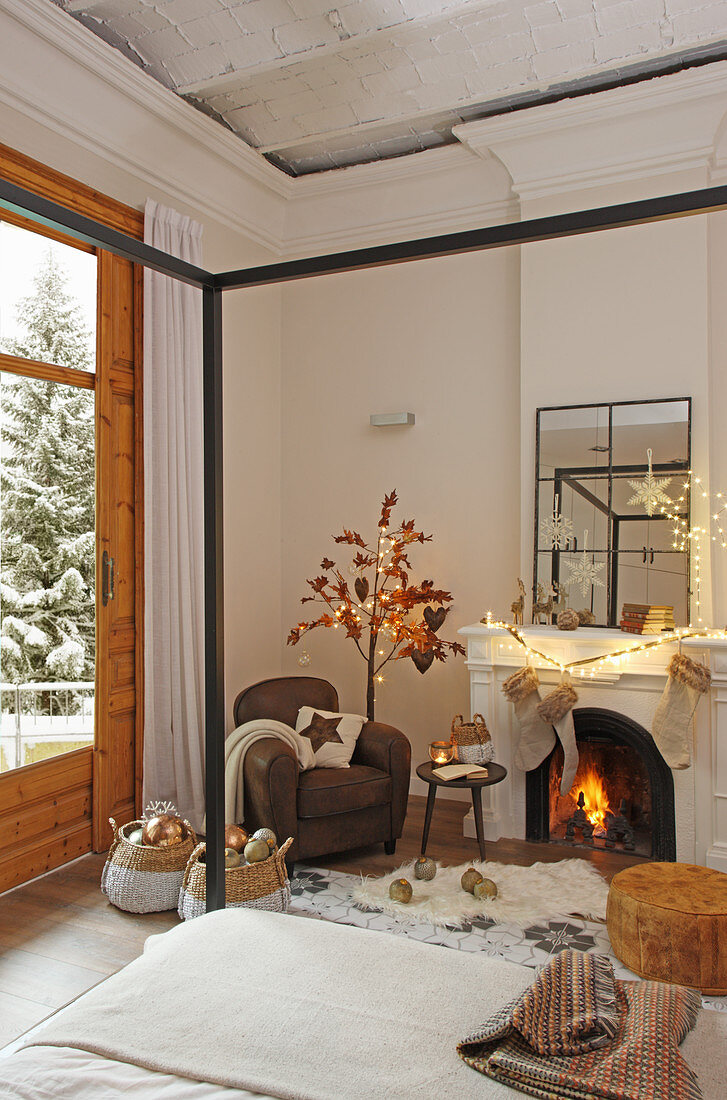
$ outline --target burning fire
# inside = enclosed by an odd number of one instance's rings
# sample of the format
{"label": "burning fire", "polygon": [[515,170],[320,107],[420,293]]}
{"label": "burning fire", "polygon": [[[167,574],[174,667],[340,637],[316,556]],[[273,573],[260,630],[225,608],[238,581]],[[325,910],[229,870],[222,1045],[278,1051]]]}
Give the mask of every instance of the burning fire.
{"label": "burning fire", "polygon": [[577,799],[579,791],[583,792],[585,801],[584,808],[590,822],[598,829],[605,830],[605,820],[606,814],[610,809],[608,798],[601,778],[598,772],[589,766],[581,778],[576,777],[576,781],[572,789],[571,795]]}

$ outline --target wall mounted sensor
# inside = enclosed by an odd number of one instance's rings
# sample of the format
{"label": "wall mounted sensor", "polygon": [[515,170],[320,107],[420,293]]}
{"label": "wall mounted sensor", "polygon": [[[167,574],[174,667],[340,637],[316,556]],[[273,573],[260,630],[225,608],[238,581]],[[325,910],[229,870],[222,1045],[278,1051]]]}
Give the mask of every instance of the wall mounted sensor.
{"label": "wall mounted sensor", "polygon": [[415,414],[411,412],[401,412],[399,413],[383,413],[370,415],[370,422],[371,426],[415,425]]}

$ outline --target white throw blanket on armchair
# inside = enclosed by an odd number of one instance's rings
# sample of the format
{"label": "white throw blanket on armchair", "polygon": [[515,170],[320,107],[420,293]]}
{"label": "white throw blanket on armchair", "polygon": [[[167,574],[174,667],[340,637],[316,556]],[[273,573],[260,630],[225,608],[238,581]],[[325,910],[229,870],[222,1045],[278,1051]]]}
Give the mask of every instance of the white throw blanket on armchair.
{"label": "white throw blanket on armchair", "polygon": [[309,770],[315,766],[315,758],[311,741],[286,724],[272,719],[258,719],[244,723],[233,731],[225,742],[225,821],[240,823],[244,822],[244,780],[243,769],[245,755],[253,743],[265,738],[274,737],[285,741],[296,753],[301,770]]}

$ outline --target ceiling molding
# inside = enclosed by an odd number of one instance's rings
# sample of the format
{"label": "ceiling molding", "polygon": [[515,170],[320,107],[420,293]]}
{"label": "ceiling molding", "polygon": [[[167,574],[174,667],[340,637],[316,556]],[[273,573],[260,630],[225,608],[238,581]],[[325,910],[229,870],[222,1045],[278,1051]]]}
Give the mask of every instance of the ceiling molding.
{"label": "ceiling molding", "polygon": [[509,171],[514,192],[524,201],[574,192],[589,187],[635,181],[693,168],[708,169],[714,155],[714,140],[727,110],[727,62],[704,67],[580,98],[560,101],[504,116],[464,124],[454,129],[455,137],[479,156],[496,156]]}
{"label": "ceiling molding", "polygon": [[289,237],[286,242],[286,257],[297,258],[422,238],[520,220],[520,206],[516,199],[501,199],[484,203],[468,205],[457,210],[443,211],[434,218],[429,214],[425,214],[373,223],[365,226]]}
{"label": "ceiling molding", "polygon": [[227,130],[155,80],[49,0],[0,0],[0,10],[5,12],[36,35],[67,55],[75,64],[84,68],[171,126],[244,174],[285,199],[290,193],[290,178],[274,167],[233,133]]}

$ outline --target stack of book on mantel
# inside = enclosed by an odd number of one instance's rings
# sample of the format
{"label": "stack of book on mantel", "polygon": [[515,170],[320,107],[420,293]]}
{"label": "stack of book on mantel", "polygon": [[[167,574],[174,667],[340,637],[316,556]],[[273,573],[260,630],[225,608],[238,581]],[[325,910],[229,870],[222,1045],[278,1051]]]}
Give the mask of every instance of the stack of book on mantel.
{"label": "stack of book on mantel", "polygon": [[675,628],[674,611],[673,606],[624,603],[620,625],[622,630],[636,634],[657,634]]}

